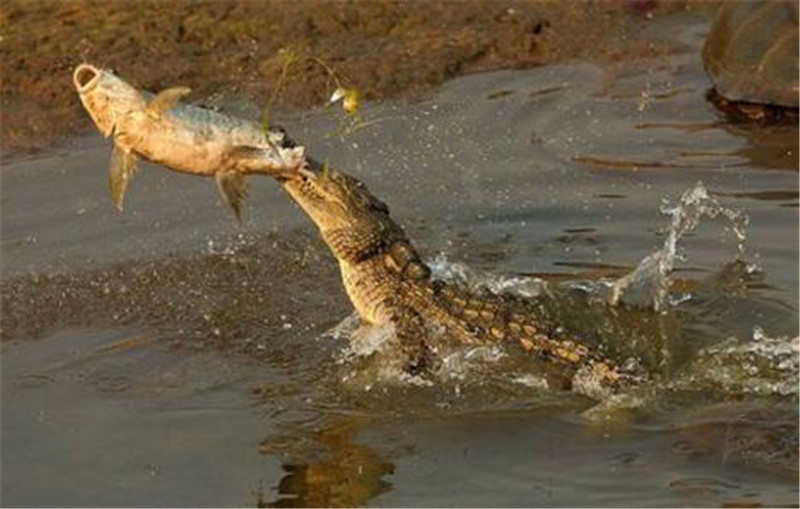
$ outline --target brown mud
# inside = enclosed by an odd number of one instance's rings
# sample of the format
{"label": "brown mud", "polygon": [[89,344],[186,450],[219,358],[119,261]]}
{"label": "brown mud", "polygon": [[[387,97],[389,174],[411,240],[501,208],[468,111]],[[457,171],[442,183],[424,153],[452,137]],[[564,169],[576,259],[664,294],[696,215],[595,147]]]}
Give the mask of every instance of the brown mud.
{"label": "brown mud", "polygon": [[[455,76],[485,70],[532,67],[575,59],[612,61],[648,58],[673,51],[676,44],[668,39],[656,40],[643,35],[643,27],[661,14],[687,9],[709,9],[709,3],[632,0],[625,2],[553,2],[531,1],[400,2],[392,1],[332,2],[316,1],[292,2],[161,2],[35,1],[13,0],[0,5],[0,99],[2,106],[0,141],[4,156],[44,149],[63,136],[87,132],[91,126],[76,97],[70,80],[73,67],[85,61],[113,69],[137,85],[153,91],[180,84],[194,88],[193,100],[203,100],[221,92],[246,97],[265,105],[283,68],[285,48],[302,57],[321,58],[345,84],[358,88],[367,100],[417,96]],[[279,101],[281,105],[305,108],[321,105],[333,90],[327,70],[309,60],[300,60],[292,69]]]}

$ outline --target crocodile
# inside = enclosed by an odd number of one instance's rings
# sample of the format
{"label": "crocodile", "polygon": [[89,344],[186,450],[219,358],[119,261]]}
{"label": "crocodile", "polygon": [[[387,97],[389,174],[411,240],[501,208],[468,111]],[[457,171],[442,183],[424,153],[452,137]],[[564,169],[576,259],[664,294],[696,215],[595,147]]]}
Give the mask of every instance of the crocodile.
{"label": "crocodile", "polygon": [[363,323],[373,325],[391,325],[407,356],[406,370],[412,374],[432,370],[438,364],[437,345],[445,338],[465,345],[516,344],[524,351],[554,367],[566,388],[578,375],[607,394],[635,381],[640,375],[619,365],[598,350],[571,337],[563,337],[553,329],[547,309],[540,300],[509,294],[494,293],[487,289],[476,292],[454,282],[436,278],[400,225],[392,218],[388,206],[374,195],[361,180],[308,158],[307,163],[293,172],[282,172],[274,176],[316,225],[324,241],[338,262],[345,291]]}

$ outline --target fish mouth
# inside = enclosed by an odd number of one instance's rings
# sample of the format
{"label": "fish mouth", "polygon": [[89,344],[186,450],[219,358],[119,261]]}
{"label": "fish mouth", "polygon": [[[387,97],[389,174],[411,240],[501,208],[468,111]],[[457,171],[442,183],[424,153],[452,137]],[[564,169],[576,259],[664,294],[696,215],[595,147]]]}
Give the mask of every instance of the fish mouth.
{"label": "fish mouth", "polygon": [[76,88],[80,94],[87,93],[97,86],[101,75],[101,71],[92,65],[86,64],[80,64],[75,70],[73,74],[73,80]]}

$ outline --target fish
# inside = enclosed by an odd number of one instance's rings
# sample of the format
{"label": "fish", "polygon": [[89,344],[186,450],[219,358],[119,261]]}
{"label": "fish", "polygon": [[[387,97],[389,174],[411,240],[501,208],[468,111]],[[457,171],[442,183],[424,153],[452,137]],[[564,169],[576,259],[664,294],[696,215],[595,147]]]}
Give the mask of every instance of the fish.
{"label": "fish", "polygon": [[109,184],[113,203],[121,212],[129,183],[136,172],[138,159],[143,158],[175,171],[214,178],[222,198],[240,222],[247,189],[245,177],[251,174],[265,174],[276,178],[296,172],[306,164],[305,148],[292,141],[280,128],[263,129],[260,124],[180,101],[192,92],[188,87],[177,86],[154,93],[139,90],[119,77],[112,71],[84,63],[74,69],[73,80],[82,104],[103,136],[114,140],[109,172]]}

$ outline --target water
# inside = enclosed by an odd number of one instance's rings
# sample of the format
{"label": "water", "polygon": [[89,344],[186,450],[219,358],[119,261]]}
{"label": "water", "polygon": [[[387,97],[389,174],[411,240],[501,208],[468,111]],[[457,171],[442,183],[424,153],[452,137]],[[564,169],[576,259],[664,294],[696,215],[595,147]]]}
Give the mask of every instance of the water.
{"label": "water", "polygon": [[738,244],[739,258],[747,267],[747,271],[751,273],[758,270],[758,264],[745,262],[745,242],[747,238],[746,227],[749,218],[740,211],[729,209],[721,205],[718,200],[711,198],[702,182],[698,182],[694,187],[684,192],[676,206],[663,205],[661,212],[671,217],[663,247],[640,262],[636,269],[615,281],[612,285],[609,300],[614,306],[624,302],[639,306],[651,306],[656,311],[661,311],[670,306],[669,291],[669,278],[674,269],[676,261],[680,258],[677,250],[679,240],[696,229],[702,217],[715,218],[721,215],[729,220],[731,230],[735,233]]}
{"label": "water", "polygon": [[403,376],[390,361],[391,330],[357,329],[333,264],[308,222],[271,181],[253,180],[243,229],[234,224],[209,180],[177,175],[144,163],[131,187],[123,216],[110,205],[105,174],[110,150],[96,135],[36,159],[9,161],[3,169],[2,494],[5,505],[86,505],[566,506],[797,505],[798,216],[797,128],[731,125],[702,98],[708,85],[697,54],[707,26],[704,20],[673,18],[650,28],[675,32],[683,49],[665,56],[600,67],[583,63],[477,75],[455,80],[421,103],[369,105],[363,114],[375,122],[340,141],[327,135],[337,128],[331,112],[285,113],[280,120],[319,157],[361,178],[385,201],[441,277],[529,296],[548,294],[566,327],[627,355],[653,373],[641,388],[602,402],[554,390],[532,361],[512,349],[481,347],[448,351],[441,371],[428,379]]}

